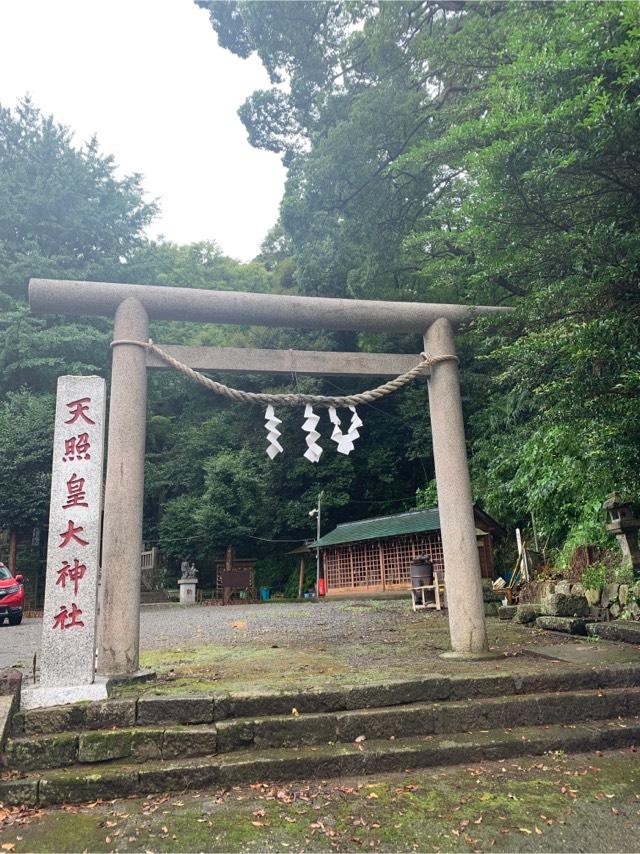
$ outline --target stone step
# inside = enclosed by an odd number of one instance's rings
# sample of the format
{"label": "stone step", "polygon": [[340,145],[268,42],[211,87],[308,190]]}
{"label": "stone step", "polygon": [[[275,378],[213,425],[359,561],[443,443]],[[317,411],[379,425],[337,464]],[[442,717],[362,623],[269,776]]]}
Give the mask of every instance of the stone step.
{"label": "stone step", "polygon": [[574,635],[580,635],[585,636],[587,633],[586,627],[588,623],[592,621],[592,617],[579,617],[553,616],[543,615],[536,619],[535,624],[537,628]]}
{"label": "stone step", "polygon": [[623,664],[598,668],[582,668],[558,665],[546,672],[517,675],[500,673],[475,677],[461,676],[438,676],[329,690],[316,690],[262,694],[235,694],[189,697],[155,696],[146,695],[138,699],[114,699],[23,711],[15,715],[12,722],[13,736],[60,734],[73,731],[136,727],[160,727],[182,725],[208,724],[235,718],[248,718],[291,714],[294,708],[301,714],[337,712],[369,708],[383,708],[409,704],[540,693],[547,691],[570,691],[598,688],[640,686],[640,664]]}
{"label": "stone step", "polygon": [[332,742],[352,742],[361,735],[368,739],[383,738],[399,738],[539,725],[577,723],[588,719],[599,720],[621,716],[640,714],[640,688],[601,689],[480,698],[427,704],[408,704],[403,706],[320,714],[276,716],[227,720],[217,723],[218,753],[225,753],[245,749],[263,749],[324,744]]}
{"label": "stone step", "polygon": [[231,719],[214,724],[162,728],[138,727],[13,738],[6,745],[5,762],[9,768],[26,771],[100,762],[109,763],[125,759],[134,759],[141,763],[155,760],[206,756],[251,749],[257,751],[275,748],[289,748],[355,742],[360,737],[371,739],[403,738],[550,724],[567,724],[640,714],[640,688],[611,688],[586,691],[532,694],[430,703],[418,703],[392,707],[332,712]]}
{"label": "stone step", "polygon": [[8,768],[26,771],[70,766],[79,763],[107,763],[122,759],[133,759],[142,763],[152,760],[196,757],[216,754],[217,748],[217,731],[214,724],[167,727],[136,727],[107,730],[96,730],[28,736],[9,739],[5,748],[4,763]]}
{"label": "stone step", "polygon": [[586,751],[632,745],[640,742],[640,718],[634,717],[612,721],[589,721],[569,726],[557,725],[515,728],[507,731],[441,734],[395,740],[368,740],[359,743],[324,745],[320,747],[284,748],[259,751],[249,750],[200,759],[149,762],[143,766],[122,763],[93,765],[38,773],[0,780],[0,801],[8,805],[47,805],[82,802],[158,792],[180,791],[211,786],[219,787],[256,782],[381,773],[423,767],[473,762],[527,755],[539,755],[549,751]]}
{"label": "stone step", "polygon": [[617,620],[607,623],[591,623],[587,624],[586,628],[588,635],[612,641],[617,641],[640,645],[640,622],[629,620]]}

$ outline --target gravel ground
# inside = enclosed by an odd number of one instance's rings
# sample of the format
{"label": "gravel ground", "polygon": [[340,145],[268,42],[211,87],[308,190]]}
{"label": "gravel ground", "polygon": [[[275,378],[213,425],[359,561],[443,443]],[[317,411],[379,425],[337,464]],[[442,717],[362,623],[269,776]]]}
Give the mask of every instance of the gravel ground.
{"label": "gravel ground", "polygon": [[[302,684],[314,679],[330,684],[332,680],[395,678],[436,672],[481,672],[537,670],[547,667],[539,657],[518,654],[538,645],[574,643],[569,637],[530,629],[493,619],[487,622],[491,647],[505,655],[501,662],[444,662],[438,654],[450,647],[446,612],[413,613],[407,600],[351,600],[253,605],[183,607],[170,604],[143,606],[141,613],[141,665],[176,678],[225,681],[236,684],[262,682],[272,685],[289,682]],[[33,665],[33,655],[39,653],[41,619],[26,619],[20,627],[0,627],[0,666],[20,666],[29,680]]]}
{"label": "gravel ground", "polygon": [[[177,605],[148,605],[141,608],[141,650],[172,649],[185,645],[198,646],[212,643],[230,645],[261,644],[316,644],[319,640],[329,646],[339,645],[373,637],[383,642],[398,633],[398,626],[407,622],[421,623],[425,618],[409,613],[407,601],[399,600],[380,603],[336,602],[251,605],[181,607]],[[0,667],[19,666],[27,672],[31,670],[34,652],[39,655],[42,619],[25,619],[20,626],[10,627],[6,623],[0,627]]]}

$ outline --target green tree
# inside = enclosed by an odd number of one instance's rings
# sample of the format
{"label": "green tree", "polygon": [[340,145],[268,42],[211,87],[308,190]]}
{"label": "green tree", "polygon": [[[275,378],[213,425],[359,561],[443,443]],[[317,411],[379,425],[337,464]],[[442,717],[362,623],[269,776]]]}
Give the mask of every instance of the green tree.
{"label": "green tree", "polygon": [[73,145],[71,131],[44,115],[26,98],[13,110],[0,106],[0,420],[0,527],[13,531],[45,524],[47,518],[55,385],[58,375],[72,373],[105,374],[108,368],[110,322],[102,319],[70,322],[58,317],[37,318],[30,314],[26,299],[29,277],[46,277],[85,280],[119,280],[126,261],[143,241],[143,229],[155,212],[155,205],[145,202],[139,176],[116,178],[113,158],[101,155],[94,139],[81,149]]}
{"label": "green tree", "polygon": [[640,498],[637,459],[640,332],[638,291],[640,169],[638,97],[640,6],[630,2],[521,3],[424,0],[420,2],[334,3],[205,3],[222,44],[242,56],[256,49],[270,73],[272,88],[253,95],[240,112],[255,146],[281,151],[290,166],[281,222],[293,248],[298,284],[302,291],[360,296],[511,304],[516,311],[501,323],[478,322],[460,343],[476,496],[505,522],[523,521],[534,510],[541,531],[559,546],[572,528],[585,524],[608,490],[617,486]]}
{"label": "green tree", "polygon": [[52,398],[44,395],[36,396],[26,390],[10,393],[0,404],[0,470],[2,474],[2,487],[0,491],[0,519],[5,529],[22,529],[41,525],[46,516],[49,500],[52,440],[53,436]]}
{"label": "green tree", "polygon": [[27,98],[13,110],[0,106],[0,321],[0,394],[27,385],[34,391],[53,391],[56,376],[68,372],[104,373],[108,351],[107,322],[96,320],[88,323],[66,322],[59,318],[37,319],[30,314],[26,303],[28,279],[33,277],[120,281],[127,260],[143,240],[143,230],[157,210],[154,204],[145,202],[139,175],[116,179],[114,158],[101,155],[95,138],[82,148],[74,147],[70,130],[42,114]]}

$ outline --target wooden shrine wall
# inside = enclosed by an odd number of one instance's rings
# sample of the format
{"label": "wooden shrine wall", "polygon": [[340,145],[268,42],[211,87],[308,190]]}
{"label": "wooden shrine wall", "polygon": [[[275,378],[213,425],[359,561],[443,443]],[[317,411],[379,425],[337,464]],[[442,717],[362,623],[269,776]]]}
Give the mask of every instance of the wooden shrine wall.
{"label": "wooden shrine wall", "polygon": [[324,574],[328,594],[355,591],[359,592],[402,589],[410,587],[410,563],[418,556],[425,555],[434,563],[434,569],[442,572],[444,568],[440,531],[427,534],[421,533],[326,547],[323,551]]}

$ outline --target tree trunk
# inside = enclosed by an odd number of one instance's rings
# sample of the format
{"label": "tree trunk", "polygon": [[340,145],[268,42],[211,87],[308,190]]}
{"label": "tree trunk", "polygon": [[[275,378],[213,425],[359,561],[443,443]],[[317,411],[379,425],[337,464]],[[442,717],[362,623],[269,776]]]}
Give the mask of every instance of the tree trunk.
{"label": "tree trunk", "polygon": [[16,564],[17,542],[17,532],[15,529],[10,529],[9,535],[8,568],[12,575],[16,575]]}

